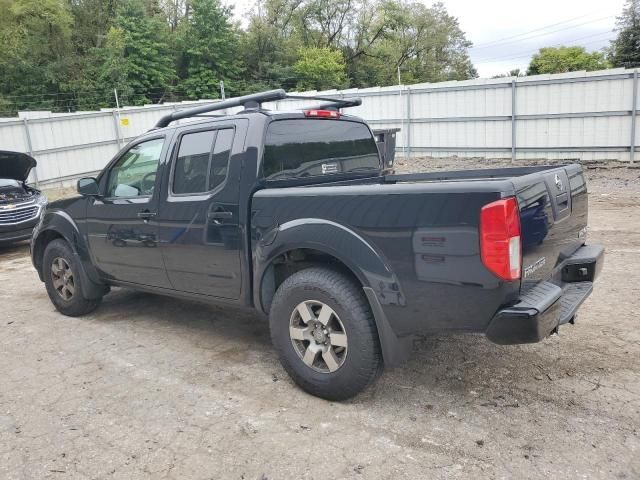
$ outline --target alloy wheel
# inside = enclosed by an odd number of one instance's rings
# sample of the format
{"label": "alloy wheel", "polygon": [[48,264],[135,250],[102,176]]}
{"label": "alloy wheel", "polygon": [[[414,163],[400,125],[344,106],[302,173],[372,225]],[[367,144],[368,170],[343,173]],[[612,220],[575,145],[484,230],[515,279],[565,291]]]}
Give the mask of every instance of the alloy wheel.
{"label": "alloy wheel", "polygon": [[346,331],[339,317],[334,310],[323,302],[312,300],[307,300],[297,305],[290,318],[289,332],[291,341],[294,349],[300,358],[307,366],[320,373],[332,373],[336,371],[344,364],[347,354],[348,344]]}
{"label": "alloy wheel", "polygon": [[61,257],[56,257],[53,261],[51,267],[51,275],[54,288],[58,294],[63,300],[68,301],[73,297],[75,290],[75,281],[73,273],[67,260]]}

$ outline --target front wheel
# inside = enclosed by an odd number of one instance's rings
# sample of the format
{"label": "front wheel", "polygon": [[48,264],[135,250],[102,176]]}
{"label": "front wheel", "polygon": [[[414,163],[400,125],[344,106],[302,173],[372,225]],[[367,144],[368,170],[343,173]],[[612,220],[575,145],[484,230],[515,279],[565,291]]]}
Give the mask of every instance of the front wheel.
{"label": "front wheel", "polygon": [[359,393],[375,380],[382,367],[382,359],[375,322],[366,298],[361,288],[347,276],[328,268],[314,267],[297,272],[286,279],[279,287],[274,297],[270,312],[270,325],[272,341],[279,355],[282,365],[296,383],[308,393],[330,400],[340,400],[349,398]]}
{"label": "front wheel", "polygon": [[80,266],[76,262],[76,258],[68,244],[63,239],[56,239],[47,244],[43,258],[43,273],[46,289],[50,299],[56,309],[65,315],[74,317],[90,313],[99,305],[101,298],[89,300],[83,296],[83,290],[82,280],[79,273]]}

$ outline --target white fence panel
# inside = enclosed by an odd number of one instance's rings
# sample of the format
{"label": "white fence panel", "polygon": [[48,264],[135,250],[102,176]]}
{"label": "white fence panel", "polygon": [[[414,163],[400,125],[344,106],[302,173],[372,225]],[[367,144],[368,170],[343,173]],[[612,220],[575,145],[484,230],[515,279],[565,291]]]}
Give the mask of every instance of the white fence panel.
{"label": "white fence panel", "polygon": [[0,150],[20,151],[25,152],[29,150],[26,135],[25,125],[23,121],[13,121],[9,122],[0,122]]}
{"label": "white fence panel", "polygon": [[[635,143],[640,137],[640,127],[636,121],[638,102],[638,74],[635,70],[613,69],[596,72],[574,72],[566,74],[412,85],[296,93],[301,96],[319,95],[345,98],[362,97],[363,105],[348,110],[350,114],[361,116],[370,122],[373,128],[402,128],[397,138],[399,155],[415,155],[511,158],[515,161],[537,158],[576,160],[636,160]],[[49,112],[22,112],[19,119],[0,119],[0,149],[31,152],[39,162],[32,179],[42,184],[70,182],[83,174],[100,170],[118,150],[130,140],[153,127],[160,116],[207,101],[123,108],[119,111],[81,112],[70,114],[53,114]],[[267,103],[263,107],[275,110],[292,110],[314,105],[317,101],[298,99],[288,99]],[[238,106],[218,113],[235,113],[242,109]]]}

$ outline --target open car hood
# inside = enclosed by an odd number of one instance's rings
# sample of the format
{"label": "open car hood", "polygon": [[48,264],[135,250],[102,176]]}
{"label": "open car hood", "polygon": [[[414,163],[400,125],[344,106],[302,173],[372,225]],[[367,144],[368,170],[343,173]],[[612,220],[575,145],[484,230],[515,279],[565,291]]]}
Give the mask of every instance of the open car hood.
{"label": "open car hood", "polygon": [[32,157],[24,153],[18,152],[0,150],[0,178],[5,178],[12,179],[24,182],[28,177],[30,172],[37,164],[36,160]]}

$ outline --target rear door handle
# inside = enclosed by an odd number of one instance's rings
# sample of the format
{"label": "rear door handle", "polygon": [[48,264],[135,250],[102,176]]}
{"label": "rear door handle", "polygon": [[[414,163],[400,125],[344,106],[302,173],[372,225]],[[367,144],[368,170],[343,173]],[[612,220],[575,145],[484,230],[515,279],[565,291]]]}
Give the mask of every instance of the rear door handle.
{"label": "rear door handle", "polygon": [[142,219],[146,221],[156,216],[157,214],[156,212],[152,212],[147,210],[139,212],[138,212],[137,216]]}

